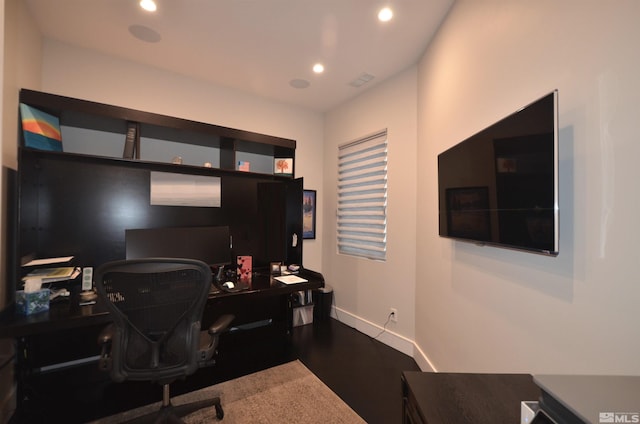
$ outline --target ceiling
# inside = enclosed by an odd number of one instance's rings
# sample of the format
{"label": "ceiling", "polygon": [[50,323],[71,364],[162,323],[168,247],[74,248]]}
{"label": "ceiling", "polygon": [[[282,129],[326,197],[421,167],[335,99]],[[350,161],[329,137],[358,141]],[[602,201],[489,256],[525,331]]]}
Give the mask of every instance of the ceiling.
{"label": "ceiling", "polygon": [[[138,0],[25,0],[39,28],[46,37],[220,85],[240,90],[275,101],[322,112],[330,109],[374,86],[418,61],[454,0],[156,0],[159,9],[154,13],[145,12],[138,5]],[[384,23],[377,20],[378,9],[386,5],[392,6],[395,15],[391,21]],[[349,84],[365,73],[375,77],[358,88]],[[325,72],[315,75],[311,67],[318,62],[324,63]],[[303,80],[310,84],[305,88],[296,88],[290,84],[292,80]],[[137,31],[138,39],[131,34],[132,25]]]}

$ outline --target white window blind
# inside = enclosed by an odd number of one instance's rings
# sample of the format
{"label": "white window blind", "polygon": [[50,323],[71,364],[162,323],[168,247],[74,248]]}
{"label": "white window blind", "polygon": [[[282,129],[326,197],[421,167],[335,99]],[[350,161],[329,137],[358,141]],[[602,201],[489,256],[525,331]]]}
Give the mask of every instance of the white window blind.
{"label": "white window blind", "polygon": [[386,260],[386,211],[387,189],[387,134],[386,130],[339,146],[338,159],[338,194],[337,227],[338,253],[347,254],[377,260]]}

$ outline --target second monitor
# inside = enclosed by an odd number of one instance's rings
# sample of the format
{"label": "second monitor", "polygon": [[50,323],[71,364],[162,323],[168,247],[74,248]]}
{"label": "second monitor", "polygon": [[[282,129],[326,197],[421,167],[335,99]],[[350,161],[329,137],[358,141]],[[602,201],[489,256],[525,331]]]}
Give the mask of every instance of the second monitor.
{"label": "second monitor", "polygon": [[221,265],[231,263],[231,249],[230,232],[228,226],[208,226],[206,227],[173,227],[142,229],[127,229],[125,233],[126,259],[134,259],[148,257],[165,257],[184,258],[201,260],[211,266]]}

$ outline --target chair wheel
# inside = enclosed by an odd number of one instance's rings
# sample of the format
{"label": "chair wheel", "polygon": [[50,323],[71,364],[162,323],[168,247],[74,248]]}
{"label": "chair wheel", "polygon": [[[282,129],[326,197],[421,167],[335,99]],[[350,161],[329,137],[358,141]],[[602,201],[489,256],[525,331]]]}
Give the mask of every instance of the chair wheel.
{"label": "chair wheel", "polygon": [[216,414],[216,418],[219,420],[222,420],[224,416],[224,412],[222,406],[220,405],[215,405]]}

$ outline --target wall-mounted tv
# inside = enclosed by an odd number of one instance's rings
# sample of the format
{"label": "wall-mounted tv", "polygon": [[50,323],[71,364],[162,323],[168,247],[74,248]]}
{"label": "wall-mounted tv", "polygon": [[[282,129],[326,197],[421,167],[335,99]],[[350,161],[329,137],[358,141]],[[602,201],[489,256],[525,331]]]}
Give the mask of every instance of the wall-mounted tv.
{"label": "wall-mounted tv", "polygon": [[438,155],[439,225],[440,236],[487,245],[509,248],[556,256],[559,250],[558,197],[558,94],[556,90],[526,106]]}

